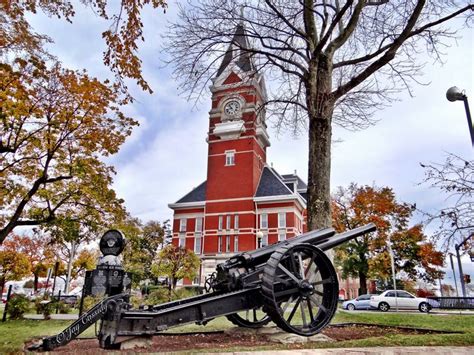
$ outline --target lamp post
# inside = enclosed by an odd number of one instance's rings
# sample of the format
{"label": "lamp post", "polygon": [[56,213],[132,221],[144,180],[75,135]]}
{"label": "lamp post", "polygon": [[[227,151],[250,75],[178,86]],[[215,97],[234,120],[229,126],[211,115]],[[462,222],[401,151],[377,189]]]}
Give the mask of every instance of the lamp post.
{"label": "lamp post", "polygon": [[471,234],[471,235],[464,239],[460,244],[456,244],[455,247],[458,264],[459,270],[460,278],[462,293],[463,297],[466,297],[466,291],[464,277],[459,250],[468,240],[474,236],[474,234]]}
{"label": "lamp post", "polygon": [[474,148],[474,128],[471,117],[468,101],[467,96],[464,91],[455,86],[453,86],[447,90],[446,95],[447,99],[451,102],[458,101],[463,101],[464,103],[467,118],[471,139],[471,143]]}
{"label": "lamp post", "polygon": [[456,279],[456,275],[453,260],[453,254],[451,253],[449,253],[450,257],[451,266],[453,273],[454,282],[456,291],[456,296],[459,297],[458,287],[457,284]]}
{"label": "lamp post", "polygon": [[398,312],[398,298],[396,282],[396,273],[395,266],[394,257],[390,235],[388,235],[388,241],[387,245],[390,256],[391,261],[391,265],[392,273],[393,283],[395,294],[395,304],[396,312]]}

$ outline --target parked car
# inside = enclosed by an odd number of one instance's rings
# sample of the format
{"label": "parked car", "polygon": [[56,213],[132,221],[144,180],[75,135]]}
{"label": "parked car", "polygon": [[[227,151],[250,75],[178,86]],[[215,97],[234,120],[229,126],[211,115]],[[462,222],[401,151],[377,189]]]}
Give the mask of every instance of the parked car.
{"label": "parked car", "polygon": [[371,296],[370,301],[370,307],[377,309],[381,311],[386,312],[391,308],[395,308],[397,305],[399,309],[417,309],[421,312],[430,312],[431,307],[426,298],[420,298],[416,297],[408,292],[399,290],[387,290],[381,294],[377,296],[378,295]]}
{"label": "parked car", "polygon": [[369,309],[370,307],[370,299],[372,295],[370,294],[363,294],[356,298],[351,300],[346,301],[342,303],[342,308],[350,311],[364,309]]}

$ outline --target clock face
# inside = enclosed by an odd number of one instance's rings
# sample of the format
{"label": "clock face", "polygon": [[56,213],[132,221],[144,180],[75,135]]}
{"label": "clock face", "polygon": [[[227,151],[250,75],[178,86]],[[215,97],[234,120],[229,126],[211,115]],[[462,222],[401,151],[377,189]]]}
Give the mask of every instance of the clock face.
{"label": "clock face", "polygon": [[227,103],[224,108],[224,111],[226,115],[233,116],[237,114],[239,112],[240,108],[240,104],[238,101],[234,100],[232,100]]}

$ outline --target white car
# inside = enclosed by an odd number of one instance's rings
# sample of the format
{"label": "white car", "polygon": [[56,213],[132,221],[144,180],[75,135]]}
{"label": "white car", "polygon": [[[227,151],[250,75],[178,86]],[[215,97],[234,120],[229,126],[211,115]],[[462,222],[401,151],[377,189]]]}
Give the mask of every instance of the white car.
{"label": "white car", "polygon": [[386,312],[391,308],[396,308],[397,305],[399,309],[417,309],[421,312],[425,313],[430,311],[431,307],[428,302],[426,298],[420,298],[416,297],[409,293],[405,291],[397,290],[387,290],[379,295],[375,295],[371,297],[370,302],[370,307],[375,308],[381,311]]}

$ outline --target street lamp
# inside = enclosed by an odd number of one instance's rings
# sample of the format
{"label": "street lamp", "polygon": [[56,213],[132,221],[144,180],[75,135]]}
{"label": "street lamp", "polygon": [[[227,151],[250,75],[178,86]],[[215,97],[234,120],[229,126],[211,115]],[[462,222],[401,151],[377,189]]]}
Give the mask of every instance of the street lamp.
{"label": "street lamp", "polygon": [[474,129],[471,117],[468,101],[467,96],[464,91],[455,86],[453,86],[447,90],[446,95],[447,99],[451,102],[458,101],[463,101],[464,103],[467,118],[471,139],[471,143],[474,148]]}
{"label": "street lamp", "polygon": [[461,286],[463,297],[466,297],[466,291],[464,277],[459,250],[468,240],[474,236],[474,234],[472,234],[466,238],[459,244],[455,244],[455,247],[458,264],[459,271],[460,277]]}
{"label": "street lamp", "polygon": [[395,304],[396,312],[398,312],[398,298],[396,282],[396,272],[395,268],[394,255],[392,247],[392,244],[391,239],[389,234],[388,236],[388,241],[387,246],[391,261],[391,265],[392,273],[393,283],[395,294]]}

